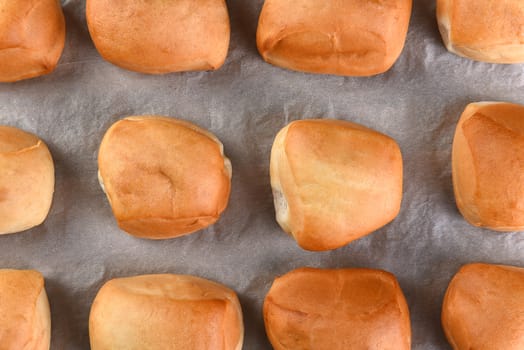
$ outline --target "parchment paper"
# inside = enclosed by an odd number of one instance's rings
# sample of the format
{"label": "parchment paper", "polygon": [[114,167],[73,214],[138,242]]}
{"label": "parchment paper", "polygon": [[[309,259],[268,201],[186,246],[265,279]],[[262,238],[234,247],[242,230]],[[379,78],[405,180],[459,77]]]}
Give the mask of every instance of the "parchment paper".
{"label": "parchment paper", "polygon": [[[57,70],[51,75],[14,84],[0,84],[0,123],[15,126],[38,134],[47,142],[54,157],[56,169],[56,190],[50,215],[43,225],[23,233],[0,237],[0,266],[4,268],[33,268],[44,273],[52,311],[52,349],[89,349],[88,316],[91,303],[99,287],[110,278],[150,273],[170,273],[193,274],[220,282],[236,290],[242,303],[246,333],[244,349],[271,349],[265,335],[261,310],[263,299],[275,277],[301,266],[324,267],[364,267],[386,269],[397,276],[408,300],[412,318],[413,349],[449,349],[440,325],[440,311],[443,294],[452,275],[465,263],[480,261],[524,266],[524,233],[499,234],[469,226],[457,212],[453,197],[450,170],[450,153],[453,134],[459,116],[467,103],[482,100],[496,100],[524,103],[524,66],[484,64],[464,59],[447,52],[441,42],[435,19],[434,0],[415,0],[406,47],[393,69],[382,75],[370,78],[350,78],[304,74],[285,70],[266,64],[257,54],[255,42],[256,25],[263,0],[228,0],[232,29],[232,40],[226,64],[218,71],[149,76],[122,70],[104,61],[95,50],[88,34],[83,0],[65,0],[63,6],[67,23],[67,43]],[[304,252],[280,229],[275,220],[268,172],[270,147],[276,132],[291,120],[317,117],[336,118],[354,121],[388,134],[398,141],[403,152],[405,173],[402,211],[394,222],[370,235],[335,251],[322,253]],[[214,132],[223,142],[233,165],[233,181],[229,207],[217,224],[196,234],[174,240],[150,241],[133,238],[117,228],[108,203],[97,181],[97,150],[105,130],[118,119],[136,114],[159,114],[187,119]]]}

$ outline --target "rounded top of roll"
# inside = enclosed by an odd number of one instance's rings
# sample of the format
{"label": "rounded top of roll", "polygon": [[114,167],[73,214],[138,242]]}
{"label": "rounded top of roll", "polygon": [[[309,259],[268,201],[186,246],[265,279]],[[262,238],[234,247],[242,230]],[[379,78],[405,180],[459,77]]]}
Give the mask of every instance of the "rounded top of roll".
{"label": "rounded top of roll", "polygon": [[31,133],[12,127],[0,125],[0,176],[0,234],[14,233],[29,229],[42,223],[47,216],[51,206],[54,189],[54,164],[49,150],[43,141]]}
{"label": "rounded top of roll", "polygon": [[122,229],[136,236],[155,239],[170,238],[190,233],[213,224],[227,206],[230,190],[231,166],[229,159],[223,155],[223,146],[215,136],[192,123],[172,118],[157,116],[134,116],[119,121],[112,125],[106,133],[101,143],[98,159],[100,178],[118,223]]}
{"label": "rounded top of roll", "polygon": [[257,32],[257,46],[261,55],[267,62],[284,68],[312,73],[331,74],[347,76],[369,76],[385,72],[394,64],[403,49],[408,28],[413,0],[354,1],[314,0],[266,0],[261,11]]}
{"label": "rounded top of roll", "polygon": [[56,0],[0,0],[0,82],[12,82],[47,74],[54,70],[59,60],[65,44],[65,21],[60,3]]}
{"label": "rounded top of roll", "polygon": [[510,266],[476,263],[463,266],[452,279],[446,292],[442,309],[442,324],[449,342],[455,350],[463,350],[476,349],[480,350],[501,349],[524,349],[524,268]]}
{"label": "rounded top of roll", "polygon": [[224,350],[241,350],[243,339],[243,328],[241,308],[236,294],[228,288],[215,282],[192,276],[182,275],[160,274],[162,275],[147,275],[114,279],[105,283],[98,293],[92,306],[89,323],[91,346],[93,350],[112,348],[122,349],[167,348],[205,350],[209,349]]}
{"label": "rounded top of roll", "polygon": [[381,349],[402,350],[410,350],[411,338],[409,312],[405,299],[396,279],[392,274],[380,270],[360,269],[326,269],[298,268],[275,280],[264,302],[264,319],[268,336],[275,350],[289,350],[302,348],[339,350],[348,349],[367,349],[376,347],[379,343]]}
{"label": "rounded top of roll", "polygon": [[383,226],[395,218],[400,209],[402,194],[402,155],[396,142],[390,137],[355,123],[339,120],[321,119],[294,121],[282,129],[276,136],[271,152],[270,173],[275,202],[277,220],[283,229],[294,237],[299,245],[304,249],[318,251],[338,248]]}
{"label": "rounded top of roll", "polygon": [[224,0],[170,0],[154,1],[132,0],[123,1],[105,0],[86,0],[86,17],[90,34],[99,53],[108,61],[123,68],[144,73],[159,74],[182,71],[201,70],[214,70],[223,65],[227,55],[230,37],[230,27],[228,11]]}
{"label": "rounded top of roll", "polygon": [[44,287],[44,278],[38,271],[24,270],[0,269],[0,348],[5,349],[25,349],[48,350],[50,346],[50,319],[49,306]]}
{"label": "rounded top of roll", "polygon": [[449,51],[463,57],[475,60],[493,63],[524,63],[524,32],[522,28],[524,24],[524,3],[520,0],[506,0],[502,1],[484,0],[437,0],[437,18],[443,41]]}
{"label": "rounded top of roll", "polygon": [[524,229],[524,180],[521,176],[524,172],[524,106],[515,104],[500,102],[480,102],[469,104],[465,109],[461,116],[456,128],[453,144],[452,157],[452,171],[455,196],[457,206],[465,219],[473,225],[500,231],[511,231]]}

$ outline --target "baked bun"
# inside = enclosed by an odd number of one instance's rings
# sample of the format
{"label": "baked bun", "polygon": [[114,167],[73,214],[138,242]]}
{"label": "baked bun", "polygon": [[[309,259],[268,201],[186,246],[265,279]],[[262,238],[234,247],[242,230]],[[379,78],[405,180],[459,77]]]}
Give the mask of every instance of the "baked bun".
{"label": "baked bun", "polygon": [[65,41],[65,21],[59,0],[0,0],[0,82],[12,82],[35,77],[50,73],[55,69],[64,47]]}
{"label": "baked bun", "polygon": [[0,272],[0,349],[5,350],[49,350],[50,346],[51,328],[50,308],[44,286],[44,280],[42,276],[39,272],[35,271],[9,270],[3,268]]}
{"label": "baked bun", "polygon": [[524,229],[524,106],[506,103],[494,102],[481,102],[468,105],[458,123],[455,134],[452,155],[452,171],[455,196],[458,208],[467,221],[474,225],[488,228],[499,231],[512,231]]}
{"label": "baked bun", "polygon": [[394,140],[382,134],[354,123],[336,120],[302,120],[293,122],[281,130],[276,137],[271,153],[270,171],[276,212],[276,219],[285,232],[290,233],[302,248],[315,251],[335,249],[363,236],[385,225],[396,217],[400,209],[402,194],[402,159],[399,147]]}
{"label": "baked bun", "polygon": [[125,349],[130,350],[155,349],[228,350],[241,350],[243,341],[243,325],[241,308],[236,295],[233,291],[219,284],[192,276],[166,275],[148,275],[109,280],[99,291],[92,306],[89,321],[91,350]]}
{"label": "baked bun", "polygon": [[182,71],[207,70],[215,70],[222,66],[227,55],[230,36],[229,17],[225,0],[170,0],[154,1],[132,0],[121,1],[109,0],[86,0],[86,15],[89,31],[96,47],[103,58],[116,65],[129,70],[152,74],[159,74]]}
{"label": "baked bun", "polygon": [[46,145],[36,136],[16,128],[0,125],[0,234],[14,233],[29,229],[42,223],[47,216],[51,206],[54,189],[54,167],[51,155]]}
{"label": "baked bun", "polygon": [[524,14],[524,4],[522,0],[437,0],[437,19],[443,40],[448,50],[460,56],[475,60],[496,63],[520,63],[524,62]]}
{"label": "baked bun", "polygon": [[100,184],[106,193],[119,227],[131,234],[142,238],[159,239],[171,238],[191,233],[215,223],[227,205],[230,191],[231,167],[229,159],[224,156],[222,144],[214,135],[188,122],[171,118],[155,116],[136,116],[126,118],[113,124],[104,136],[100,147],[98,160]]}
{"label": "baked bun", "polygon": [[257,34],[257,43],[258,49],[264,60],[279,67],[312,73],[333,74],[347,76],[369,76],[385,72],[395,63],[403,48],[411,14],[412,0],[388,0],[376,1],[348,0],[344,1],[334,0],[266,0],[260,16]]}
{"label": "baked bun", "polygon": [[509,266],[482,264],[472,264],[462,267],[452,280],[445,295],[442,311],[442,323],[447,338],[454,350],[492,350],[496,349],[513,350],[524,349],[524,269]]}
{"label": "baked bun", "polygon": [[269,339],[275,350],[311,349],[320,350],[365,350],[370,349],[393,350],[410,350],[411,335],[409,311],[403,294],[396,279],[392,274],[380,270],[354,269],[326,270],[307,268],[302,268],[293,271],[275,280],[264,302],[263,311],[266,330]]}

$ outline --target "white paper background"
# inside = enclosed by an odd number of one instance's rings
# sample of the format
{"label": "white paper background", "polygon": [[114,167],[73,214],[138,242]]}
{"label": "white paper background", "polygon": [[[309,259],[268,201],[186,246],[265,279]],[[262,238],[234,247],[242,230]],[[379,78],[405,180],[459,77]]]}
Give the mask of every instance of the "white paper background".
{"label": "white paper background", "polygon": [[[455,125],[461,112],[469,101],[498,100],[524,103],[524,66],[483,64],[460,58],[447,52],[441,42],[434,17],[435,5],[433,0],[415,0],[408,38],[403,54],[392,70],[378,77],[362,78],[310,75],[279,69],[263,62],[256,52],[255,31],[262,0],[228,0],[232,29],[231,47],[226,63],[219,71],[150,76],[122,70],[102,60],[90,40],[85,20],[84,0],[65,0],[63,5],[67,23],[67,43],[57,71],[48,76],[14,84],[0,84],[0,123],[19,127],[40,135],[50,147],[56,166],[56,190],[50,215],[43,225],[24,233],[0,237],[0,267],[38,269],[45,275],[52,311],[52,349],[88,349],[88,315],[91,302],[102,283],[111,278],[138,274],[167,272],[199,275],[222,283],[238,291],[243,308],[246,331],[245,349],[271,349],[265,336],[261,311],[263,299],[275,277],[301,266],[326,267],[364,267],[386,269],[397,276],[408,300],[412,317],[413,349],[449,349],[440,326],[440,306],[448,281],[461,265],[475,261],[524,265],[523,234],[499,234],[469,226],[455,209],[450,173],[450,150]],[[401,213],[393,223],[373,234],[333,252],[315,253],[303,251],[276,225],[268,174],[270,146],[277,131],[291,120],[317,117],[339,118],[357,122],[392,136],[399,142],[404,156],[405,186]],[[229,207],[215,226],[187,237],[164,241],[150,241],[133,238],[117,228],[107,201],[97,182],[97,149],[105,130],[115,121],[126,116],[155,113],[187,119],[218,134],[233,165],[233,181]]]}

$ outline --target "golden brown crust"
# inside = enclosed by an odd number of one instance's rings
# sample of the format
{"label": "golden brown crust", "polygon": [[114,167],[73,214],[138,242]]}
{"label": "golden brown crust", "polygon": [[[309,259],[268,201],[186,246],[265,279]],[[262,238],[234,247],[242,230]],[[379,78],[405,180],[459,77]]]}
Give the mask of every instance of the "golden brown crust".
{"label": "golden brown crust", "polygon": [[65,41],[65,21],[59,0],[0,0],[0,82],[11,82],[34,77],[50,73],[55,69],[64,47]]}
{"label": "golden brown crust", "polygon": [[95,45],[102,57],[110,62],[123,68],[144,73],[159,74],[182,71],[201,70],[215,70],[222,66],[226,58],[229,44],[230,28],[228,11],[224,0],[154,0],[150,1],[136,0],[86,0],[86,17],[90,33]]}
{"label": "golden brown crust", "polygon": [[452,156],[452,169],[454,189],[457,206],[460,211],[467,221],[476,226],[486,227],[498,231],[509,231],[520,230],[524,228],[524,144],[524,106],[506,103],[490,102],[468,104],[460,119],[455,134]]}
{"label": "golden brown crust", "polygon": [[257,34],[257,44],[259,52],[267,62],[288,69],[313,73],[332,74],[348,76],[368,76],[382,73],[388,70],[398,58],[403,48],[408,28],[412,4],[412,0],[391,0],[369,1],[355,0],[345,1],[327,0],[323,1],[313,0],[266,0],[260,16]]}
{"label": "golden brown crust", "polygon": [[45,220],[51,206],[54,189],[54,167],[51,155],[45,143],[34,135],[15,128],[0,125],[0,175],[0,234],[14,233],[29,229],[40,224]]}
{"label": "golden brown crust", "polygon": [[276,138],[272,148],[270,169],[272,186],[274,194],[277,219],[282,228],[293,236],[302,248],[310,250],[326,250],[338,248],[383,226],[395,218],[399,211],[402,197],[402,159],[399,147],[394,140],[380,133],[351,122],[332,120],[303,120],[293,122],[280,131]]}
{"label": "golden brown crust", "polygon": [[275,280],[265,299],[263,311],[267,334],[275,350],[308,349],[330,350],[355,349],[368,349],[397,350],[410,349],[411,339],[409,312],[405,299],[396,279],[392,274],[380,270],[354,269],[326,270],[307,268],[302,268],[290,272]]}
{"label": "golden brown crust", "polygon": [[496,349],[515,350],[524,348],[524,269],[510,266],[483,264],[471,264],[463,266],[453,278],[447,290],[442,307],[442,324],[447,337],[454,350],[487,350]]}
{"label": "golden brown crust", "polygon": [[101,143],[98,160],[101,179],[119,226],[127,232],[139,237],[155,239],[171,238],[187,234],[206,227],[216,222],[227,205],[230,191],[230,162],[223,154],[222,144],[211,134],[193,124],[172,118],[154,116],[128,117],[117,122],[108,130]]}
{"label": "golden brown crust", "polygon": [[437,0],[437,19],[444,42],[449,51],[461,56],[480,61],[496,63],[519,63],[524,62],[524,32],[522,28],[524,24],[524,3],[520,0]]}
{"label": "golden brown crust", "polygon": [[243,342],[243,328],[241,308],[236,294],[231,290],[219,284],[193,276],[175,275],[145,275],[111,280],[103,286],[96,297],[92,307],[89,322],[90,341],[92,350],[119,349],[137,350],[142,349],[193,349],[240,350]]}
{"label": "golden brown crust", "polygon": [[0,349],[6,349],[29,350],[48,350],[50,346],[51,322],[47,298],[44,287],[44,280],[41,274],[36,271],[6,270],[0,270]]}

